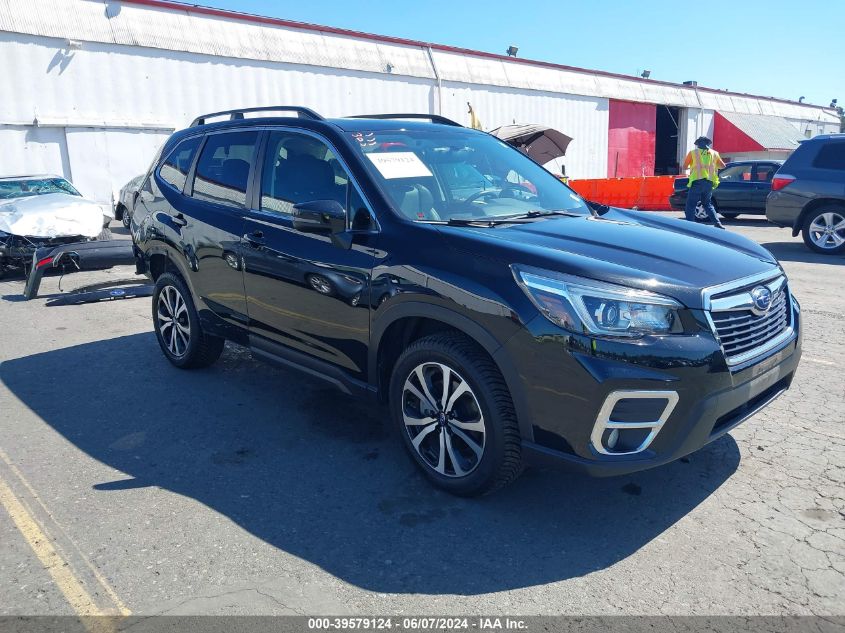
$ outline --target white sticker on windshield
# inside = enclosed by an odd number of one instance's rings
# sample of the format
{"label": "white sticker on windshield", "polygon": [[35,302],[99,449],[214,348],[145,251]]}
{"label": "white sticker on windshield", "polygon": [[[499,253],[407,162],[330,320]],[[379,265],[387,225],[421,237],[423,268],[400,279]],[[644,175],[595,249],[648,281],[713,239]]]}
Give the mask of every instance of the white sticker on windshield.
{"label": "white sticker on windshield", "polygon": [[433,176],[426,166],[414,152],[380,152],[378,153],[367,153],[366,155],[369,159],[379,171],[384,178],[389,179],[427,177]]}

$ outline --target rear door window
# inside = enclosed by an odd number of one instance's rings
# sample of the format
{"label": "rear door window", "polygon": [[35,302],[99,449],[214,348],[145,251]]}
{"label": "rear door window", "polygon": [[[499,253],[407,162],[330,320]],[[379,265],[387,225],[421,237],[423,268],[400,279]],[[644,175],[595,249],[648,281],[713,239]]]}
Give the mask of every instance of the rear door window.
{"label": "rear door window", "polygon": [[818,168],[845,171],[845,142],[832,142],[826,144],[821,147],[815,159],[813,165]]}
{"label": "rear door window", "polygon": [[209,202],[234,207],[245,207],[250,172],[254,164],[258,131],[239,131],[237,132],[225,132],[209,135],[198,159],[191,197]]}
{"label": "rear door window", "polygon": [[166,182],[180,192],[183,190],[189,170],[202,138],[201,136],[196,136],[185,140],[180,143],[172,150],[159,169],[159,176]]}

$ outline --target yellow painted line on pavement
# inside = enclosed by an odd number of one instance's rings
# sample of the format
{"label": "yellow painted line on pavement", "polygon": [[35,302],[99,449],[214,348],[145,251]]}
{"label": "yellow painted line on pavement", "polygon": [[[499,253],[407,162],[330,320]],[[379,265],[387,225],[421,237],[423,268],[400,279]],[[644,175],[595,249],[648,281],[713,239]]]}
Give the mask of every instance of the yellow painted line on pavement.
{"label": "yellow painted line on pavement", "polygon": [[12,519],[18,529],[71,606],[78,615],[88,616],[93,615],[104,615],[80,581],[72,572],[67,562],[60,556],[38,524],[4,481],[0,480],[0,502]]}
{"label": "yellow painted line on pavement", "polygon": [[62,534],[65,540],[73,545],[81,559],[100,585],[102,589],[109,597],[114,604],[117,614],[124,616],[130,615],[131,611],[127,608],[105,578],[84,555],[76,544],[57,521],[35,490],[22,473],[9,458],[4,451],[0,448],[0,459],[14,474],[51,520],[53,524]]}

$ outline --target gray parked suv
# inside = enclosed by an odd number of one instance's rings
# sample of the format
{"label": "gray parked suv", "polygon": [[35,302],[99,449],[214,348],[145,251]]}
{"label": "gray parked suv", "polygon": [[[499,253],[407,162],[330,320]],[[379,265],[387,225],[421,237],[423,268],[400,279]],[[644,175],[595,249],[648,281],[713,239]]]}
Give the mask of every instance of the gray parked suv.
{"label": "gray parked suv", "polygon": [[818,136],[802,142],[774,176],[771,189],[766,202],[766,214],[769,221],[779,226],[792,228],[793,237],[801,231],[805,245],[817,252],[827,254],[845,254],[845,134],[831,134]]}

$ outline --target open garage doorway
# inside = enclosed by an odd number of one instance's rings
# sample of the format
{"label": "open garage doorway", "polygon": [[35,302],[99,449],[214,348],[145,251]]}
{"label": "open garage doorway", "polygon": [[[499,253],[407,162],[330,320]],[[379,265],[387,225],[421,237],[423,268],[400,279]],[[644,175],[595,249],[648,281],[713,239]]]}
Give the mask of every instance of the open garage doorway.
{"label": "open garage doorway", "polygon": [[674,175],[679,173],[680,167],[678,162],[679,150],[678,146],[679,134],[678,129],[680,108],[661,104],[656,106],[655,162],[654,167],[654,175]]}

